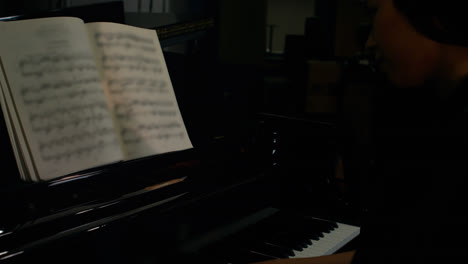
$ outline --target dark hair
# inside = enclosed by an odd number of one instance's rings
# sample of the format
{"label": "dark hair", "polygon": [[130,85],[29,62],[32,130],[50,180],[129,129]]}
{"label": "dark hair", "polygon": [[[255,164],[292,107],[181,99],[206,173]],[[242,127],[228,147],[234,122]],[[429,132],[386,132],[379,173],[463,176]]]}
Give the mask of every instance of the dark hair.
{"label": "dark hair", "polygon": [[438,42],[457,45],[468,46],[468,25],[467,20],[465,17],[468,10],[465,9],[466,4],[464,0],[393,0],[396,8],[407,17],[416,30],[428,37]]}

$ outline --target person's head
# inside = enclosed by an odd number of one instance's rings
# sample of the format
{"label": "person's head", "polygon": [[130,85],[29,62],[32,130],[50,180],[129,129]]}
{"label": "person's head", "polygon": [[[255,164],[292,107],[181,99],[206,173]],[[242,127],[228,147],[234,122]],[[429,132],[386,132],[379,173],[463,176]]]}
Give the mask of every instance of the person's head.
{"label": "person's head", "polygon": [[379,68],[383,71],[394,84],[401,87],[418,86],[430,80],[456,80],[468,75],[468,46],[468,28],[465,28],[464,15],[465,10],[456,2],[464,2],[459,0],[368,0],[369,7],[376,10],[373,28],[366,45],[368,49],[374,51]]}

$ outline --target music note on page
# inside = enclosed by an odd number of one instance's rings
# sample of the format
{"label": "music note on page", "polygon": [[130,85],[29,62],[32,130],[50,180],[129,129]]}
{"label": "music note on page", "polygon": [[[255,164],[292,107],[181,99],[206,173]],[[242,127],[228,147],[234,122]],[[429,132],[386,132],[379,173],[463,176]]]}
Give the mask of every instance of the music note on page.
{"label": "music note on page", "polygon": [[139,29],[127,26],[127,28],[110,23],[103,24],[89,23],[90,34],[94,39],[95,46],[99,53],[99,61],[105,77],[107,93],[109,94],[114,115],[119,127],[121,140],[125,146],[128,158],[134,158],[171,151],[186,149],[192,146],[183,122],[164,59],[155,31],[146,29]]}

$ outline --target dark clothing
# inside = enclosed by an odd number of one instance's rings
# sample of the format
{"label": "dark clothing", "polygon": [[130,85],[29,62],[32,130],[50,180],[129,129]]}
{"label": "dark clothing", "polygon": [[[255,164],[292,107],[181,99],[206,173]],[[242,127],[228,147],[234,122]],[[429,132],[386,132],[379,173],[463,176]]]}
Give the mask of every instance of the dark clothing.
{"label": "dark clothing", "polygon": [[468,208],[465,204],[468,191],[467,179],[468,173],[468,80],[458,85],[453,94],[447,101],[435,96],[436,92],[431,85],[416,89],[385,89],[376,101],[375,136],[375,168],[370,181],[370,190],[362,199],[367,201],[369,210],[363,218],[361,230],[361,245],[352,263],[417,263],[432,262],[447,263],[453,258],[464,259],[468,248]]}

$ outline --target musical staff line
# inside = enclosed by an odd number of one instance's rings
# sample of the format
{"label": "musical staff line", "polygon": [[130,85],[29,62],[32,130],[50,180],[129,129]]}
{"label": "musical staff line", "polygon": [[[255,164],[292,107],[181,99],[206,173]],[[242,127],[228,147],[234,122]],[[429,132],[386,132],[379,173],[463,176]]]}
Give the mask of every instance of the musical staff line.
{"label": "musical staff line", "polygon": [[116,113],[116,117],[120,120],[130,120],[136,117],[149,116],[169,117],[173,117],[177,115],[177,112],[173,110],[167,111],[153,110],[151,111],[140,111],[136,112],[128,111],[124,113]]}
{"label": "musical staff line", "polygon": [[65,54],[62,53],[58,54],[41,54],[29,55],[19,60],[18,64],[21,69],[30,66],[36,67],[42,64],[57,64],[63,62],[69,63],[78,61],[83,60],[89,61],[95,59],[90,54],[82,53],[75,53]]}
{"label": "musical staff line", "polygon": [[65,160],[69,160],[73,158],[79,158],[88,155],[92,153],[101,152],[105,152],[104,148],[116,144],[115,140],[110,141],[100,140],[98,142],[94,142],[85,146],[79,147],[74,149],[61,152],[54,154],[47,154],[43,152],[41,154],[41,158],[45,161],[50,162],[48,161],[53,161],[57,162]]}
{"label": "musical staff line", "polygon": [[105,102],[98,102],[96,103],[89,103],[80,105],[66,106],[61,106],[50,109],[40,112],[41,111],[31,113],[29,117],[31,122],[38,120],[42,122],[44,119],[48,119],[55,118],[59,119],[60,117],[55,116],[60,116],[66,119],[73,117],[74,113],[78,112],[82,112],[85,110],[92,111],[96,110],[107,111],[108,107]]}
{"label": "musical staff line", "polygon": [[179,133],[163,133],[146,136],[137,135],[136,137],[130,138],[124,138],[123,140],[125,144],[136,144],[152,139],[164,140],[166,141],[172,139],[178,138],[182,139],[185,135],[183,131]]}
{"label": "musical staff line", "polygon": [[91,131],[83,131],[79,133],[52,139],[44,142],[39,142],[39,147],[40,151],[44,151],[47,149],[51,149],[57,147],[62,147],[67,145],[71,145],[81,142],[86,139],[90,138],[94,138],[97,136],[102,137],[111,134],[115,133],[114,128],[110,127],[101,127],[103,128],[98,128]]}
{"label": "musical staff line", "polygon": [[120,86],[126,88],[130,86],[138,86],[136,87],[143,86],[165,86],[167,85],[166,81],[152,78],[139,78],[131,77],[129,78],[109,79],[107,82],[108,85],[112,87],[115,86]]}
{"label": "musical staff line", "polygon": [[82,90],[72,91],[65,94],[59,95],[55,95],[47,97],[46,96],[38,97],[31,99],[26,98],[28,97],[23,97],[23,100],[26,105],[42,105],[47,102],[50,101],[54,101],[59,102],[64,100],[65,99],[70,99],[81,98],[79,99],[87,98],[88,95],[102,94],[102,91],[98,90],[94,90],[86,89],[87,90]]}
{"label": "musical staff line", "polygon": [[176,104],[173,103],[175,102],[162,100],[142,99],[134,99],[127,102],[119,103],[115,104],[114,109],[114,111],[122,111],[126,112],[129,109],[133,108],[137,106],[146,107],[144,106],[155,107],[172,107]]}
{"label": "musical staff line", "polygon": [[150,87],[138,87],[126,88],[120,87],[122,88],[116,88],[114,87],[109,89],[112,94],[117,95],[122,95],[126,93],[133,93],[131,94],[140,93],[153,93],[166,94],[170,92],[167,88],[163,87],[154,87],[148,86]]}
{"label": "musical staff line", "polygon": [[118,65],[103,65],[103,69],[107,71],[111,71],[118,72],[118,71],[125,70],[136,71],[144,73],[158,73],[162,72],[162,67],[158,66],[151,67],[142,65],[140,64],[120,64]]}
{"label": "musical staff line", "polygon": [[114,48],[118,48],[133,49],[142,51],[147,52],[157,52],[157,48],[156,50],[153,46],[137,45],[133,44],[130,42],[124,42],[118,43],[120,42],[112,43],[103,42],[101,41],[97,41],[96,44],[99,48],[106,49]]}
{"label": "musical staff line", "polygon": [[171,123],[163,124],[140,124],[134,127],[122,127],[121,129],[121,133],[123,136],[135,134],[137,132],[156,130],[160,130],[167,129],[165,130],[172,129],[177,129],[182,128],[180,124],[176,122],[169,122]]}
{"label": "musical staff line", "polygon": [[139,43],[143,43],[151,45],[155,45],[153,39],[149,38],[145,38],[132,33],[124,32],[98,32],[96,33],[95,34],[95,39],[98,40],[102,39],[107,42],[111,41],[130,40],[133,42]]}
{"label": "musical staff line", "polygon": [[114,63],[115,61],[122,62],[132,62],[136,63],[153,64],[159,65],[162,63],[158,60],[149,58],[144,56],[138,55],[134,56],[130,55],[114,54],[110,55],[103,55],[102,59],[103,63]]}
{"label": "musical staff line", "polygon": [[23,77],[33,77],[40,78],[45,76],[43,75],[56,74],[63,72],[72,72],[95,71],[97,70],[93,56],[91,54],[76,52],[78,53],[40,54],[27,55],[19,60],[18,65],[20,71]]}
{"label": "musical staff line", "polygon": [[104,114],[96,114],[98,115],[93,115],[76,117],[76,118],[65,121],[64,120],[60,121],[54,121],[54,123],[51,123],[46,125],[38,126],[34,126],[34,123],[32,129],[35,133],[44,133],[49,134],[53,131],[61,131],[65,129],[67,127],[72,127],[76,128],[81,126],[84,125],[94,124],[98,124],[102,121],[106,120]]}
{"label": "musical staff line", "polygon": [[67,80],[60,80],[56,82],[46,82],[41,84],[37,86],[24,86],[20,89],[22,96],[27,96],[30,94],[35,94],[40,93],[49,92],[49,90],[54,90],[54,91],[66,89],[72,89],[76,86],[88,85],[93,83],[97,84],[102,81],[97,77],[92,77],[90,78],[79,79]]}
{"label": "musical staff line", "polygon": [[61,67],[57,66],[47,66],[42,68],[36,69],[32,69],[28,71],[26,70],[22,70],[21,73],[23,77],[32,77],[41,78],[47,75],[52,74],[60,74],[66,72],[70,73],[75,72],[81,73],[86,72],[93,72],[97,71],[97,67],[93,64],[91,63],[87,63],[89,64],[72,64],[65,66]]}

